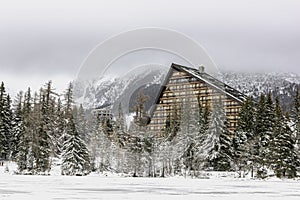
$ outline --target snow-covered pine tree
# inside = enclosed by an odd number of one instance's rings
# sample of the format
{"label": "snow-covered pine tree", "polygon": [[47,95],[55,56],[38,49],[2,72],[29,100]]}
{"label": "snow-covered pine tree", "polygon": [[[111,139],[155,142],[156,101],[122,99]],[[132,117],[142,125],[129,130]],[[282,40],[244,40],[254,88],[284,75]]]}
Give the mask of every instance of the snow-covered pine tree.
{"label": "snow-covered pine tree", "polygon": [[78,175],[86,175],[90,173],[90,161],[89,152],[86,146],[77,129],[76,130],[75,120],[73,116],[73,88],[72,83],[70,83],[67,90],[65,94],[65,127],[63,135],[63,141],[62,153],[61,157],[62,157],[61,171],[62,175],[71,175],[69,176]]}
{"label": "snow-covered pine tree", "polygon": [[80,137],[75,125],[74,120],[72,115],[67,119],[64,135],[65,140],[63,144],[62,155],[61,173],[64,175],[75,176],[73,175],[79,176],[86,175],[90,173],[90,162],[89,153],[84,142]]}
{"label": "snow-covered pine tree", "polygon": [[11,101],[10,97],[6,92],[6,91],[3,81],[0,86],[0,158],[3,159],[9,159],[11,155],[11,146],[12,134],[11,136],[12,131],[12,127],[13,121],[12,123],[13,117],[12,119]]}
{"label": "snow-covered pine tree", "polygon": [[220,152],[215,161],[217,164],[213,166],[215,166],[215,170],[220,171],[227,171],[231,170],[231,166],[233,154],[232,141],[231,134],[229,130],[229,121],[228,121],[225,116],[224,127],[224,131],[221,133],[220,138]]}
{"label": "snow-covered pine tree", "polygon": [[98,125],[96,128],[96,132],[98,140],[97,139],[99,149],[98,150],[98,156],[96,159],[96,166],[100,172],[102,172],[110,169],[111,167],[111,150],[110,152],[111,143],[110,139],[105,129],[107,129],[105,123],[104,124],[100,123],[98,123]]}
{"label": "snow-covered pine tree", "polygon": [[155,144],[155,133],[151,132],[145,132],[145,134],[142,141],[143,147],[141,156],[143,160],[142,161],[142,166],[144,175],[149,177],[153,176],[153,171],[152,169],[154,165],[153,160],[154,153],[154,149],[153,147]]}
{"label": "snow-covered pine tree", "polygon": [[50,157],[57,156],[57,149],[58,141],[57,141],[61,134],[58,134],[57,127],[59,123],[57,120],[56,106],[62,106],[60,105],[56,105],[59,103],[57,102],[56,101],[56,97],[59,96],[55,91],[55,90],[52,86],[52,81],[48,81],[44,86],[41,91],[40,98],[41,106],[40,110],[41,114],[41,123],[44,124],[43,128],[46,134],[44,137],[45,140],[44,143],[46,145],[49,152],[47,153]]}
{"label": "snow-covered pine tree", "polygon": [[140,176],[142,172],[141,169],[142,163],[143,143],[143,134],[145,134],[145,127],[141,126],[141,119],[137,118],[135,119],[138,120],[138,124],[132,123],[130,126],[129,132],[130,134],[128,138],[127,145],[127,162],[128,162],[127,166],[128,166],[130,171],[133,175],[133,177],[135,177]]}
{"label": "snow-covered pine tree", "polygon": [[259,151],[260,155],[259,155],[261,163],[260,163],[262,168],[261,168],[264,172],[266,169],[266,168],[270,167],[269,159],[271,153],[270,144],[274,137],[274,131],[273,129],[274,125],[275,111],[274,104],[272,98],[271,93],[268,93],[266,102],[265,118],[264,120],[265,132],[261,132],[261,147]]}
{"label": "snow-covered pine tree", "polygon": [[[156,162],[154,173],[156,175],[155,169],[158,170],[158,168],[160,172],[159,177],[164,177],[169,176],[175,173],[174,170],[174,164],[175,159],[179,159],[181,163],[183,160],[181,158],[183,154],[183,149],[177,150],[178,146],[175,146],[174,142],[175,138],[176,138],[180,137],[180,133],[179,131],[177,136],[171,141],[170,141],[166,138],[153,138],[156,143],[153,148],[154,156],[153,160],[157,161]],[[179,170],[180,170],[180,172],[183,167],[183,162]]]}
{"label": "snow-covered pine tree", "polygon": [[270,144],[270,155],[268,158],[271,165],[270,165],[274,171],[277,177],[281,178],[286,177],[292,178],[296,177],[296,170],[299,165],[299,159],[296,152],[295,145],[296,140],[295,136],[290,127],[288,117],[283,116],[279,100],[280,99],[276,98],[275,110],[274,131],[274,136]]}
{"label": "snow-covered pine tree", "polygon": [[293,128],[296,135],[296,147],[298,156],[300,157],[300,97],[299,90],[297,87],[296,92],[294,99],[293,107],[291,113],[291,118],[293,122]]}
{"label": "snow-covered pine tree", "polygon": [[87,121],[85,116],[85,112],[83,107],[81,103],[78,108],[76,105],[75,110],[78,111],[74,113],[75,120],[76,124],[76,127],[81,137],[87,145],[90,139],[89,132],[87,130]]}
{"label": "snow-covered pine tree", "polygon": [[[205,161],[201,156],[201,149],[204,142],[206,138],[206,133],[208,129],[209,125],[209,114],[210,116],[209,109],[207,103],[207,101],[205,105],[203,110],[202,105],[200,98],[200,96],[198,96],[197,99],[197,104],[195,108],[194,109],[194,113],[193,115],[197,121],[197,133],[195,136],[195,154],[194,167],[196,172],[199,172],[203,167],[205,163]],[[196,176],[199,174],[195,174]]]}
{"label": "snow-covered pine tree", "polygon": [[51,116],[50,109],[50,103],[49,96],[41,90],[39,105],[40,110],[38,111],[40,115],[37,129],[37,133],[36,137],[37,141],[36,151],[36,172],[39,173],[45,173],[50,170],[51,166],[50,165],[50,151],[51,153],[50,144],[50,136],[49,136],[53,129]]}
{"label": "snow-covered pine tree", "polygon": [[16,96],[13,105],[13,119],[12,138],[12,159],[15,160],[16,160],[18,152],[18,146],[20,139],[21,135],[24,133],[23,114],[23,107],[22,103],[23,99],[23,92],[19,92]]}
{"label": "snow-covered pine tree", "polygon": [[39,141],[39,136],[41,120],[41,111],[40,113],[41,108],[41,104],[40,99],[41,99],[40,95],[36,91],[33,96],[32,106],[32,110],[29,115],[28,121],[29,126],[27,130],[28,132],[26,133],[28,137],[28,143],[27,164],[27,169],[28,173],[32,174],[36,174],[39,173],[38,164],[39,166],[39,146],[40,148]]}
{"label": "snow-covered pine tree", "polygon": [[247,138],[250,139],[252,138],[255,131],[255,106],[254,101],[252,96],[248,97],[247,97],[246,101],[243,104],[241,110],[239,114],[239,119],[236,130],[237,132],[240,131],[245,132]]}
{"label": "snow-covered pine tree", "polygon": [[20,173],[27,172],[29,166],[28,165],[28,158],[30,145],[31,139],[31,132],[32,128],[31,125],[32,121],[31,117],[32,107],[32,102],[31,91],[29,87],[28,90],[25,92],[23,105],[22,110],[22,123],[21,125],[18,146],[16,158],[17,158],[16,161],[18,166],[18,170]]}
{"label": "snow-covered pine tree", "polygon": [[206,134],[206,138],[203,144],[201,151],[203,157],[206,158],[210,166],[215,170],[222,171],[226,171],[231,168],[230,164],[232,157],[231,152],[231,140],[227,125],[225,113],[220,98],[218,102],[214,102],[213,107],[211,114],[211,120]]}
{"label": "snow-covered pine tree", "polygon": [[243,104],[241,110],[239,114],[239,119],[233,140],[233,144],[234,152],[233,150],[234,157],[235,169],[241,172],[246,170],[253,169],[253,161],[254,157],[253,157],[256,150],[254,145],[253,144],[257,143],[256,139],[258,139],[257,135],[255,133],[255,108],[254,101],[252,97],[248,97],[244,103]]}
{"label": "snow-covered pine tree", "polygon": [[143,157],[146,154],[143,154],[145,149],[145,137],[147,128],[146,126],[148,122],[149,118],[147,114],[147,112],[145,108],[145,103],[148,101],[149,97],[145,95],[144,95],[142,90],[140,90],[135,102],[135,104],[132,109],[135,113],[134,119],[129,128],[129,133],[126,149],[127,147],[127,166],[131,169],[129,170],[133,173],[133,177],[140,176],[144,172],[142,169],[142,165],[145,165],[147,158]]}
{"label": "snow-covered pine tree", "polygon": [[154,177],[158,174],[156,174],[156,169],[159,168],[157,165],[160,158],[159,154],[163,152],[160,151],[160,140],[157,136],[157,133],[155,132],[148,132],[148,134],[146,137],[145,145],[146,147],[144,151],[145,151],[146,157],[148,161],[148,170],[147,175],[150,177]]}
{"label": "snow-covered pine tree", "polygon": [[182,152],[181,158],[183,161],[185,167],[184,167],[187,173],[190,174],[194,175],[195,173],[195,165],[197,157],[197,147],[199,147],[198,141],[195,141],[198,139],[200,130],[199,131],[200,126],[199,121],[200,123],[202,117],[199,109],[197,105],[192,107],[190,102],[188,98],[187,101],[183,102],[182,106],[184,111],[182,112],[181,119],[181,124],[180,128],[181,134],[180,144],[183,151]]}
{"label": "snow-covered pine tree", "polygon": [[54,120],[55,127],[53,131],[53,135],[51,137],[52,151],[52,155],[53,153],[54,157],[59,157],[59,156],[61,152],[63,141],[62,135],[63,135],[65,125],[64,114],[63,106],[61,101],[59,97],[58,99],[55,108],[54,113],[54,117],[53,122]]}
{"label": "snow-covered pine tree", "polygon": [[267,101],[266,98],[264,94],[261,94],[259,102],[258,102],[255,116],[256,122],[255,127],[256,135],[257,133],[259,139],[257,141],[254,145],[256,149],[256,152],[254,152],[254,164],[258,169],[257,177],[264,178],[266,174],[267,170],[267,168],[269,165],[267,158],[270,153],[269,144],[271,140],[273,134],[274,118],[274,108],[273,103],[270,92],[267,98]]}
{"label": "snow-covered pine tree", "polygon": [[101,148],[100,144],[101,142],[99,132],[99,127],[100,123],[96,116],[94,114],[88,121],[88,129],[90,137],[90,141],[88,147],[88,148],[90,152],[91,169],[92,171],[96,171],[99,166],[98,160],[100,157],[100,148]]}

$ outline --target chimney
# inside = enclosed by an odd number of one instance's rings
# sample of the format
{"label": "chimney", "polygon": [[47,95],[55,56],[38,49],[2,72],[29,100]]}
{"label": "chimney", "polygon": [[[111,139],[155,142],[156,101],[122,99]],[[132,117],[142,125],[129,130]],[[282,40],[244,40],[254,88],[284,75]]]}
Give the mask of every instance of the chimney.
{"label": "chimney", "polygon": [[202,63],[199,67],[198,71],[201,73],[204,73],[205,69],[204,65]]}

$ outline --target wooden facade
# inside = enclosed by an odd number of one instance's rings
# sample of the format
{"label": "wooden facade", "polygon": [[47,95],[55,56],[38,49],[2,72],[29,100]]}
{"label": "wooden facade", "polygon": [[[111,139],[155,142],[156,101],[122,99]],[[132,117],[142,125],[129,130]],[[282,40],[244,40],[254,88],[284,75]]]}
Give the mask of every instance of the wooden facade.
{"label": "wooden facade", "polygon": [[182,105],[186,103],[190,105],[190,108],[194,108],[200,104],[201,104],[202,108],[206,106],[211,110],[213,102],[220,101],[223,105],[230,126],[229,128],[232,133],[235,129],[239,118],[239,114],[242,104],[246,97],[245,95],[241,93],[204,72],[203,67],[199,70],[175,64],[172,64],[171,69],[170,69],[163,85],[156,100],[156,104],[151,111],[151,120],[148,126],[149,130],[152,131],[163,133],[165,129],[167,117],[177,114],[180,115]]}

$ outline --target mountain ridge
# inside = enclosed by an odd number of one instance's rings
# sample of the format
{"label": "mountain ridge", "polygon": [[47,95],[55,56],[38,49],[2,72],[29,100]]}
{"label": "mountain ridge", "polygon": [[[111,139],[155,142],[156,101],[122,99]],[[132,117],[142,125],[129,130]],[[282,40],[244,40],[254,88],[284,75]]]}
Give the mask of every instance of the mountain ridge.
{"label": "mountain ridge", "polygon": [[[112,104],[114,113],[117,109],[117,105],[122,104],[123,110],[127,113],[131,112],[131,108],[134,102],[134,96],[136,96],[138,90],[143,90],[150,98],[150,104],[152,103],[159,91],[160,86],[163,82],[167,73],[166,68],[156,67],[150,68],[152,69],[145,68],[141,70],[131,72],[121,77],[117,77],[103,76],[96,80],[89,81],[85,86],[78,84],[75,91],[81,95],[76,97],[76,102],[83,104],[84,107],[90,109],[96,108],[100,106]],[[300,76],[294,73],[283,73],[275,72],[269,73],[247,72],[242,72],[224,71],[219,73],[216,78],[228,85],[249,96],[253,96],[255,100],[258,100],[261,93],[267,94],[269,91],[274,98],[278,96],[281,102],[284,111],[289,111],[292,105],[295,92],[297,88],[300,89]],[[147,109],[152,105],[146,105]]]}

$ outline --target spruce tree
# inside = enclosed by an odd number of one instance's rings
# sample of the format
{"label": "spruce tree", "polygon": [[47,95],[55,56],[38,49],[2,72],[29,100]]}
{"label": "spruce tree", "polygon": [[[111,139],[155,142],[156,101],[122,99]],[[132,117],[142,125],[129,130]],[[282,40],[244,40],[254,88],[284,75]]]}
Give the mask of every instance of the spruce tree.
{"label": "spruce tree", "polygon": [[74,122],[73,116],[71,115],[67,120],[66,127],[64,132],[64,136],[65,140],[63,145],[62,154],[62,160],[61,171],[62,175],[64,175],[75,176],[73,175],[79,176],[86,175],[90,173],[90,162],[89,153],[83,140],[81,139]]}
{"label": "spruce tree", "polygon": [[184,112],[182,113],[180,126],[181,136],[180,142],[182,147],[181,148],[183,149],[181,159],[182,159],[185,166],[185,170],[189,173],[194,170],[194,166],[196,159],[196,139],[199,135],[199,112],[196,111],[196,109],[192,108],[189,100],[185,102],[184,101],[183,108]]}
{"label": "spruce tree", "polygon": [[50,165],[50,151],[51,153],[50,144],[50,138],[49,136],[52,131],[53,126],[51,126],[52,120],[50,117],[49,106],[50,108],[49,100],[47,96],[47,94],[43,93],[41,94],[40,105],[40,120],[38,125],[37,136],[38,141],[37,152],[38,154],[36,158],[36,167],[37,172],[40,172],[45,173],[45,172],[50,170],[51,166]]}
{"label": "spruce tree", "polygon": [[239,114],[239,119],[233,140],[234,156],[234,160],[236,167],[236,169],[240,171],[240,174],[248,168],[250,163],[251,170],[252,168],[253,170],[253,162],[255,150],[253,145],[256,141],[258,139],[256,134],[255,133],[255,109],[254,102],[252,97],[248,97],[244,103],[243,104],[241,110]]}
{"label": "spruce tree", "polygon": [[40,108],[41,118],[40,123],[42,131],[45,133],[41,135],[41,140],[43,140],[43,144],[45,148],[41,149],[42,151],[47,151],[47,153],[45,152],[45,157],[50,160],[50,157],[52,157],[56,155],[57,148],[56,147],[57,142],[57,138],[59,138],[59,135],[57,135],[57,128],[56,107],[56,96],[58,96],[59,95],[55,93],[54,88],[52,88],[52,81],[48,81],[41,90],[40,99],[40,104],[41,104]]}
{"label": "spruce tree", "polygon": [[204,142],[201,150],[202,154],[206,159],[211,167],[215,170],[222,171],[226,171],[231,168],[230,164],[232,157],[231,152],[232,154],[231,145],[230,133],[228,130],[228,126],[226,120],[226,116],[224,110],[222,106],[221,100],[213,104],[213,109],[211,113],[211,120],[206,134],[206,138]]}
{"label": "spruce tree", "polygon": [[291,118],[293,122],[293,127],[296,137],[296,147],[298,156],[300,157],[300,99],[299,90],[297,87],[296,92],[294,99],[293,106],[291,113]]}
{"label": "spruce tree", "polygon": [[89,148],[90,152],[91,164],[91,169],[92,171],[96,171],[99,166],[100,163],[99,162],[101,147],[100,143],[103,142],[99,139],[101,138],[100,135],[99,127],[100,123],[96,116],[92,116],[88,121],[88,129],[90,136]]}
{"label": "spruce tree", "polygon": [[22,111],[22,119],[21,130],[20,132],[17,152],[18,152],[16,156],[17,158],[17,163],[19,172],[22,173],[28,171],[29,165],[28,156],[30,152],[29,152],[31,140],[31,132],[32,128],[31,125],[32,121],[31,117],[32,107],[32,102],[31,91],[29,87],[24,96],[24,99]]}
{"label": "spruce tree", "polygon": [[203,167],[205,163],[205,161],[201,156],[202,151],[201,153],[202,146],[205,140],[209,125],[209,114],[210,116],[208,105],[206,104],[203,110],[202,106],[202,102],[201,104],[200,99],[198,96],[197,100],[198,100],[197,104],[198,103],[197,107],[195,109],[196,117],[198,124],[197,123],[198,128],[198,132],[195,137],[195,149],[196,155],[195,164],[194,166],[197,171],[200,171]]}
{"label": "spruce tree", "polygon": [[12,159],[16,160],[18,152],[18,147],[21,136],[24,132],[23,115],[23,107],[22,103],[23,99],[23,92],[19,92],[16,96],[13,106],[13,115],[14,121],[13,119],[12,138]]}
{"label": "spruce tree", "polygon": [[272,98],[271,93],[268,93],[267,97],[266,106],[266,111],[265,115],[266,117],[264,121],[267,129],[266,130],[261,136],[261,143],[262,145],[260,151],[260,156],[262,163],[263,168],[267,168],[271,166],[270,165],[269,159],[272,153],[271,147],[271,143],[274,138],[274,132],[275,114],[275,110]]}
{"label": "spruce tree", "polygon": [[75,120],[73,114],[73,88],[72,83],[70,83],[67,90],[65,94],[65,127],[62,138],[63,138],[62,156],[62,166],[61,164],[62,175],[86,175],[90,173],[90,161],[89,152],[85,143],[81,137],[77,129],[75,124]]}
{"label": "spruce tree", "polygon": [[79,107],[75,106],[73,109],[73,115],[76,123],[75,123],[77,131],[79,132],[79,134],[86,144],[87,143],[89,142],[89,137],[87,129],[87,121],[85,117],[84,109],[81,103]]}
{"label": "spruce tree", "polygon": [[3,81],[0,86],[0,158],[4,159],[8,159],[10,158],[11,150],[11,143],[12,135],[11,137],[12,129],[12,123],[13,117],[12,119],[11,101],[10,97],[6,92],[6,91]]}
{"label": "spruce tree", "polygon": [[276,99],[275,115],[274,132],[274,136],[272,140],[270,145],[271,155],[270,154],[269,159],[271,166],[275,173],[277,177],[281,178],[286,177],[292,178],[296,177],[296,170],[299,165],[299,159],[297,155],[295,149],[295,136],[292,131],[288,123],[288,118],[283,115],[278,97]]}
{"label": "spruce tree", "polygon": [[63,135],[65,124],[64,112],[62,103],[59,97],[58,99],[55,107],[54,114],[54,118],[53,120],[55,124],[55,128],[52,136],[51,135],[52,147],[52,153],[54,156],[55,157],[59,157],[59,156],[61,152],[63,141],[62,135]]}
{"label": "spruce tree", "polygon": [[255,159],[254,160],[255,164],[258,168],[258,172],[257,176],[261,178],[263,178],[266,176],[267,170],[270,164],[268,160],[268,158],[270,155],[271,151],[269,146],[273,136],[274,116],[274,107],[271,95],[271,93],[269,93],[267,99],[265,98],[264,94],[261,94],[261,96],[257,106],[256,115],[256,123],[255,128],[257,136],[257,141],[254,145],[257,151],[254,154]]}
{"label": "spruce tree", "polygon": [[219,154],[216,158],[214,162],[215,162],[214,166],[216,171],[227,171],[231,170],[231,164],[233,155],[233,151],[232,144],[231,134],[229,130],[229,123],[227,119],[225,119],[224,124],[224,131],[221,133],[220,138],[220,150]]}
{"label": "spruce tree", "polygon": [[139,124],[133,123],[130,126],[129,132],[130,134],[127,143],[127,149],[128,165],[129,169],[133,176],[134,177],[140,176],[141,174],[142,159],[143,147],[143,136],[145,133],[145,127],[141,126],[141,124],[139,123],[141,119],[137,118]]}

